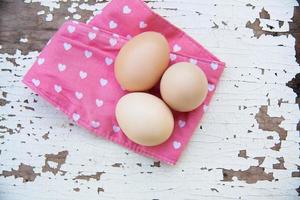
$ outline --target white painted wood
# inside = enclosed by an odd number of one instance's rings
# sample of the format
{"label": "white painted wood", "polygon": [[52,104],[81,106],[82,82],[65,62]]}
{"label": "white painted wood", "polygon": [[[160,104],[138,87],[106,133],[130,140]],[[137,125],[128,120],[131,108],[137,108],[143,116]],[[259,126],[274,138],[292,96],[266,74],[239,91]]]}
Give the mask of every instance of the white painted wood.
{"label": "white painted wood", "polygon": [[[0,108],[0,118],[6,118],[0,125],[14,129],[21,123],[22,127],[19,133],[10,135],[0,128],[0,150],[0,171],[15,169],[22,163],[35,167],[34,171],[41,174],[33,182],[23,183],[22,178],[6,177],[0,176],[0,199],[7,200],[35,199],[46,200],[61,199],[204,199],[298,199],[296,190],[299,186],[299,178],[292,178],[291,173],[296,171],[299,164],[299,134],[296,128],[300,114],[298,107],[295,103],[295,94],[285,84],[300,71],[295,59],[295,40],[291,35],[276,37],[262,35],[258,40],[254,35],[252,30],[245,27],[248,21],[252,22],[257,18],[263,7],[269,12],[271,20],[263,20],[263,29],[268,30],[266,24],[275,24],[274,20],[282,20],[285,24],[281,28],[276,27],[276,31],[283,32],[288,30],[288,25],[293,15],[293,6],[297,6],[296,0],[238,0],[211,0],[169,0],[161,1],[155,0],[147,4],[157,12],[187,32],[227,64],[219,86],[207,113],[201,122],[202,129],[197,130],[184,154],[176,166],[170,166],[163,164],[159,167],[151,167],[153,160],[138,155],[103,139],[95,137],[83,129],[69,124],[70,122],[65,116],[29,90],[20,82],[21,78],[36,59],[38,52],[31,52],[23,56],[18,49],[14,55],[0,54],[0,69],[12,69],[12,73],[5,71],[0,71],[0,90],[8,92],[6,100],[11,102]],[[258,162],[254,157],[266,157],[262,165],[267,173],[272,172],[274,177],[273,181],[258,181],[252,185],[234,177],[232,182],[223,181],[222,169],[245,170],[252,166],[257,166]],[[285,119],[280,126],[288,131],[288,135],[279,152],[270,149],[280,139],[275,131],[264,131],[259,128],[254,116],[262,105],[268,105],[268,114],[272,117],[284,117]],[[66,161],[61,168],[66,174],[59,172],[55,175],[49,172],[42,172],[42,167],[45,163],[45,154],[55,154],[65,150],[69,151]],[[28,5],[40,3],[42,10],[35,14],[46,23],[51,20],[50,14],[59,9],[63,1],[53,0],[24,0]],[[72,0],[73,4],[68,10],[70,19],[76,14],[78,18],[83,10],[91,10],[96,14],[107,4],[100,1],[93,2]],[[79,173],[89,175],[105,171],[100,180],[73,180]],[[273,169],[273,164],[278,163],[277,157],[283,157],[286,170]],[[248,158],[237,157],[240,150],[246,150]],[[17,66],[8,60],[10,58],[16,59]],[[278,99],[288,102],[278,106]],[[33,107],[34,111],[25,109],[24,105]],[[49,139],[45,140],[42,136],[48,132]],[[121,167],[112,167],[116,163],[121,163]],[[220,28],[212,28],[215,22]],[[103,188],[104,192],[97,192],[98,188]],[[247,3],[256,6],[253,10]],[[274,140],[267,139],[268,136],[273,136]],[[23,103],[28,98],[29,104]],[[73,188],[80,188],[78,193]]]}

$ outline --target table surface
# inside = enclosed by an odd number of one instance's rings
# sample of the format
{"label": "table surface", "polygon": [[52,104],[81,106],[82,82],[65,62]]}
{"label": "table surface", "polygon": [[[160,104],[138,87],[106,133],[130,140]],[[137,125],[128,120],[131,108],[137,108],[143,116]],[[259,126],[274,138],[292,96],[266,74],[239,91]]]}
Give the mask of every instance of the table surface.
{"label": "table surface", "polygon": [[227,64],[219,86],[209,109],[180,160],[176,166],[169,166],[159,162],[136,154],[115,144],[94,136],[87,131],[75,125],[65,116],[24,86],[21,82],[22,77],[31,66],[41,50],[51,36],[66,19],[74,19],[85,22],[98,13],[110,1],[102,0],[0,0],[0,7],[0,200],[40,199],[38,200],[70,199],[196,199],[299,199],[300,192],[299,125],[299,93],[300,83],[299,64],[300,13],[297,0],[212,0],[159,0],[147,1],[148,6],[185,31],[216,55]]}

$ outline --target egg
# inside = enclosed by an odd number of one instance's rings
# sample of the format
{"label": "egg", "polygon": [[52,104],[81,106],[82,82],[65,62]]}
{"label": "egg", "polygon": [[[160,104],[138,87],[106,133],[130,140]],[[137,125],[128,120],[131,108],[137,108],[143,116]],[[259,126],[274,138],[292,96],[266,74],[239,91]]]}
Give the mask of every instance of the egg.
{"label": "egg", "polygon": [[159,98],[153,95],[147,93],[137,92],[135,93],[131,93],[124,96],[118,101],[115,111],[116,118],[120,128],[129,139],[138,144],[145,146],[155,146],[160,144],[164,142],[171,136],[174,126],[174,119],[172,113],[166,104]]}
{"label": "egg", "polygon": [[197,66],[193,64],[186,62],[179,62],[169,67],[166,71],[162,77],[160,85],[160,92],[163,99],[171,108],[177,111],[182,112],[187,112],[191,111],[195,109],[202,104],[206,97],[208,92],[208,82],[206,76],[202,70]]}
{"label": "egg", "polygon": [[145,91],[152,88],[160,79],[167,67],[169,62],[169,51],[170,53],[169,45],[166,39],[162,34],[155,32],[145,32],[136,36],[126,43],[121,49],[116,57],[114,70],[115,72],[115,76],[122,88],[128,91]]}

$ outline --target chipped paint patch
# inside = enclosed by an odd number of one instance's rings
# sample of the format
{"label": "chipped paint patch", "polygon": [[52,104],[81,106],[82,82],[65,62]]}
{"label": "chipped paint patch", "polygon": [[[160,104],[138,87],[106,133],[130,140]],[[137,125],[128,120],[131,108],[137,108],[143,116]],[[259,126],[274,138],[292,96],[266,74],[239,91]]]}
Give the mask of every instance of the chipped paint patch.
{"label": "chipped paint patch", "polygon": [[274,180],[273,173],[267,173],[265,172],[265,168],[257,166],[250,166],[249,169],[245,170],[240,170],[236,171],[231,169],[232,170],[223,169],[223,181],[233,181],[233,177],[237,177],[238,180],[244,181],[249,184],[253,184],[259,181],[263,181],[265,180],[270,181]]}
{"label": "chipped paint patch", "polygon": [[150,166],[153,167],[161,167],[161,165],[160,161],[154,161],[154,163]]}
{"label": "chipped paint patch", "polygon": [[0,106],[4,106],[10,103],[10,101],[5,100],[7,99],[0,98]]}
{"label": "chipped paint patch", "polygon": [[245,150],[240,150],[238,156],[239,157],[246,158],[246,159],[250,157],[248,156],[247,155],[247,151]]}
{"label": "chipped paint patch", "polygon": [[122,167],[123,166],[122,163],[116,163],[111,166],[113,167]]}
{"label": "chipped paint patch", "polygon": [[80,188],[76,187],[78,188],[73,188],[73,191],[78,192],[80,191]]}
{"label": "chipped paint patch", "polygon": [[49,131],[42,136],[42,137],[44,140],[48,140],[49,138]]}
{"label": "chipped paint patch", "polygon": [[79,175],[72,179],[75,180],[83,180],[90,181],[90,179],[96,179],[94,180],[99,181],[102,174],[106,173],[104,172],[96,172],[96,174],[92,175]]}
{"label": "chipped paint patch", "polygon": [[34,0],[24,0],[24,3],[29,4],[37,3],[45,10],[40,10],[35,13],[38,13],[36,14],[41,16],[46,15],[45,17],[45,21],[49,22],[53,21],[54,17],[57,13],[61,13],[57,11],[60,10],[65,9],[64,18],[67,19],[71,18],[78,20],[82,18],[82,13],[84,16],[84,20],[91,20],[85,16],[90,15],[95,15],[101,13],[101,9],[109,2],[107,0],[103,0],[92,3],[87,3],[87,1],[85,0],[76,0],[60,1],[56,1]]}
{"label": "chipped paint patch", "polygon": [[13,129],[6,127],[1,125],[0,128],[0,133],[6,133],[13,134],[14,133]]}
{"label": "chipped paint patch", "polygon": [[287,131],[283,128],[279,126],[285,119],[281,116],[282,117],[270,117],[268,114],[268,107],[266,106],[261,106],[258,113],[255,116],[255,118],[257,122],[259,125],[259,129],[266,131],[274,131],[278,133],[280,142],[275,144],[271,149],[274,150],[279,151],[281,147],[281,142],[282,140],[286,140],[287,135]]}
{"label": "chipped paint patch", "polygon": [[290,34],[289,29],[288,22],[286,22],[278,20],[272,20],[271,21],[269,12],[263,8],[259,14],[259,18],[256,18],[254,22],[248,21],[246,24],[246,28],[252,29],[254,34],[254,37],[259,38],[263,35],[270,35],[275,37],[283,35],[288,35]]}
{"label": "chipped paint patch", "polygon": [[63,152],[59,152],[56,154],[46,154],[45,157],[45,163],[43,167],[42,165],[42,172],[50,172],[54,174],[55,176],[58,172],[62,172],[62,176],[63,175],[67,172],[61,170],[62,165],[64,164],[68,155],[68,151],[61,151]]}
{"label": "chipped paint patch", "polygon": [[265,159],[265,157],[254,157],[254,160],[255,158],[258,162],[258,166],[262,165]]}
{"label": "chipped paint patch", "polygon": [[273,164],[273,169],[277,169],[286,170],[286,166],[285,168],[284,163],[285,162],[283,157],[278,157],[280,158],[276,158],[279,162],[280,163]]}
{"label": "chipped paint patch", "polygon": [[5,178],[10,176],[14,176],[16,178],[23,178],[23,182],[32,182],[37,178],[35,177],[40,176],[40,173],[35,173],[32,166],[21,163],[19,166],[19,168],[17,170],[11,169],[11,171],[8,171],[4,170],[0,175],[1,176],[5,177]]}
{"label": "chipped paint patch", "polygon": [[104,189],[99,187],[98,186],[97,191],[98,195],[100,192],[104,192]]}

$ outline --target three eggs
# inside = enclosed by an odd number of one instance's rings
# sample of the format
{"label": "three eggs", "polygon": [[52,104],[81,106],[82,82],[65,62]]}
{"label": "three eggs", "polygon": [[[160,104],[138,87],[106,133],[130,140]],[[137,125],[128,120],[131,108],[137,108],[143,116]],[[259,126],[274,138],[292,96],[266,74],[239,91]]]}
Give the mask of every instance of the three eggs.
{"label": "three eggs", "polygon": [[[168,42],[162,34],[155,32],[145,32],[134,37],[122,47],[115,61],[115,76],[118,82],[124,90],[131,92],[121,98],[117,104],[115,112],[118,123],[123,132],[129,139],[138,144],[145,146],[154,146],[164,143],[171,135],[174,128],[174,118],[171,109],[181,112],[188,112],[193,110],[202,104],[206,97],[208,92],[208,81],[203,71],[196,65],[186,62],[180,62],[173,65],[168,68],[170,51]],[[146,92],[155,86],[160,80],[160,93],[163,100]]]}

